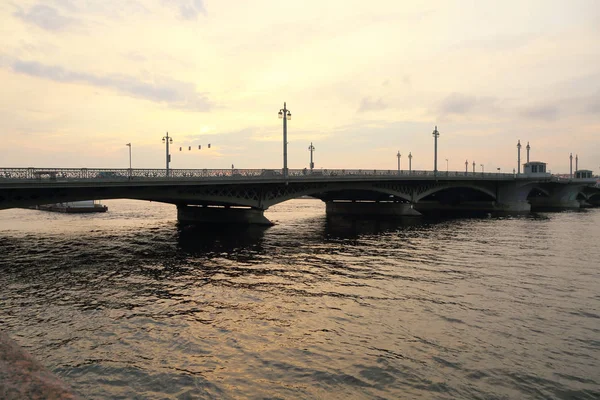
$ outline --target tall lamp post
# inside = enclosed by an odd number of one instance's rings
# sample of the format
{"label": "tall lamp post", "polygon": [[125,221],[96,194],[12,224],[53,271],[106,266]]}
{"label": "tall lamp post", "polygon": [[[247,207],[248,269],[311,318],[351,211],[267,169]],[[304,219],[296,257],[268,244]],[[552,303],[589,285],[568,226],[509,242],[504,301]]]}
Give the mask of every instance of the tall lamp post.
{"label": "tall lamp post", "polygon": [[315,150],[315,146],[314,148],[312,141],[310,145],[308,148],[308,149],[310,152],[310,168],[311,172],[313,171],[314,167],[313,157],[313,153]]}
{"label": "tall lamp post", "polygon": [[286,108],[286,104],[284,101],[284,108],[279,110],[278,118],[283,119],[283,174],[284,178],[288,178],[287,155],[287,120],[291,120],[291,111]]}
{"label": "tall lamp post", "polygon": [[468,174],[468,160],[466,160],[465,163],[465,175]]}
{"label": "tall lamp post", "polygon": [[446,159],[447,168],[446,175],[448,175],[448,169],[449,171],[448,164],[449,161],[446,157],[445,161]]}
{"label": "tall lamp post", "polygon": [[521,163],[520,161],[521,147],[520,140],[518,140],[517,148],[518,150],[518,159],[517,174],[520,174]]}
{"label": "tall lamp post", "polygon": [[434,137],[434,175],[437,175],[437,141],[440,134],[438,130],[436,125],[435,128],[432,134]]}
{"label": "tall lamp post", "polygon": [[573,167],[572,163],[573,159],[572,153],[571,152],[569,157],[570,161],[570,173],[569,175],[571,179],[573,176]]}
{"label": "tall lamp post", "polygon": [[412,172],[412,157],[413,157],[410,151],[408,156],[409,162],[409,174],[413,173]]}
{"label": "tall lamp post", "polygon": [[401,165],[401,154],[398,150],[397,154],[398,164],[398,173],[400,173]]}
{"label": "tall lamp post", "polygon": [[169,144],[173,144],[173,140],[171,136],[170,138],[167,131],[166,136],[162,137],[162,142],[166,144],[166,177],[169,177],[169,164],[171,160],[171,157],[169,153]]}
{"label": "tall lamp post", "polygon": [[482,176],[484,173],[484,164],[480,164],[482,171]]}
{"label": "tall lamp post", "polygon": [[132,173],[132,164],[131,147],[131,143],[128,143],[125,145],[129,147],[129,169],[128,173],[129,175],[129,179],[131,179]]}
{"label": "tall lamp post", "polygon": [[527,153],[527,163],[531,162],[530,161],[530,150],[531,148],[529,142],[528,142],[526,147]]}
{"label": "tall lamp post", "polygon": [[472,164],[473,168],[473,173],[477,172],[475,170],[476,166],[476,162],[474,160]]}
{"label": "tall lamp post", "polygon": [[129,147],[129,168],[131,171],[132,167],[132,160],[131,153],[132,155],[131,150],[131,143],[128,143],[125,145]]}

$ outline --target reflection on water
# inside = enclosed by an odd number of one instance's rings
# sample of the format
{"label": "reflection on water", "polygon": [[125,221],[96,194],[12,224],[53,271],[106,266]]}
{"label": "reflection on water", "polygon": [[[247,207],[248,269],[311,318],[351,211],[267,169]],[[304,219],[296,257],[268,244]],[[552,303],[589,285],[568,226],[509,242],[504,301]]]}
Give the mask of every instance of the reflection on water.
{"label": "reflection on water", "polygon": [[407,228],[407,227],[422,226],[427,223],[422,218],[416,217],[410,217],[386,219],[382,218],[362,218],[339,216],[328,216],[325,221],[324,232],[326,237],[337,238],[354,238],[365,234],[374,235],[390,231],[394,231]]}
{"label": "reflection on water", "polygon": [[49,215],[30,210],[0,211],[0,286],[2,290],[0,317],[3,329],[87,398],[441,398],[599,398],[600,321],[599,268],[600,209],[581,213],[538,214],[524,217],[378,220],[326,218],[318,200],[290,201],[267,211],[277,225],[269,228],[194,228],[177,225],[173,206],[116,200],[106,202],[110,211],[104,216],[89,218]]}
{"label": "reflection on water", "polygon": [[178,225],[178,235],[177,240],[178,246],[182,251],[191,255],[195,255],[207,253],[232,253],[243,249],[247,249],[257,252],[261,252],[263,237],[268,227],[258,226],[234,226],[230,225],[220,226],[212,226],[208,227],[188,225]]}

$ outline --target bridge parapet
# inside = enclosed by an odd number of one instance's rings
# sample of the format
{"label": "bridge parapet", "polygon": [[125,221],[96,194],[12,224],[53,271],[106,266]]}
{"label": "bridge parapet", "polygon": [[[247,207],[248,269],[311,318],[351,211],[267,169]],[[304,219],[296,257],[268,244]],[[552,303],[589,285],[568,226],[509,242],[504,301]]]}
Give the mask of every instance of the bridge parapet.
{"label": "bridge parapet", "polygon": [[92,168],[0,168],[0,182],[61,182],[78,181],[119,182],[132,180],[139,181],[168,181],[208,179],[213,180],[247,180],[251,179],[288,180],[317,179],[326,180],[331,178],[340,179],[352,179],[369,177],[376,178],[387,177],[391,178],[444,180],[453,179],[473,179],[478,180],[523,178],[523,176],[506,173],[487,173],[456,171],[441,172],[413,170],[407,171],[367,169],[324,169],[311,171],[307,169],[290,169],[287,179],[282,174],[280,170],[274,169],[170,169],[168,177],[165,169],[114,169]]}

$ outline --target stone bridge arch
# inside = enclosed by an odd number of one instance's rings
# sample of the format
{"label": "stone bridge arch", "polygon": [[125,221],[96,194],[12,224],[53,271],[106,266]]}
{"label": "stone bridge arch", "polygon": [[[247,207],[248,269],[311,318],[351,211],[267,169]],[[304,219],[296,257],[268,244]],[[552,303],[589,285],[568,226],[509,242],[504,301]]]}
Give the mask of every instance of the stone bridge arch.
{"label": "stone bridge arch", "polygon": [[547,197],[548,197],[552,196],[549,190],[539,185],[529,185],[523,186],[528,189],[527,193],[526,198],[530,198],[531,194],[537,191]]}
{"label": "stone bridge arch", "polygon": [[470,189],[488,195],[491,199],[495,200],[497,197],[496,189],[481,185],[473,184],[467,184],[460,182],[462,183],[441,183],[427,187],[419,188],[414,199],[414,202],[417,203],[427,197],[434,194],[448,190],[453,189]]}
{"label": "stone bridge arch", "polygon": [[595,205],[600,205],[600,190],[597,190],[596,193],[591,193],[587,195],[587,200],[590,204]]}
{"label": "stone bridge arch", "polygon": [[[296,198],[304,196],[312,196],[326,201],[328,199],[337,196],[328,196],[333,193],[350,194],[347,196],[340,196],[345,200],[361,200],[360,196],[356,196],[357,192],[372,193],[377,193],[402,199],[408,202],[412,201],[410,194],[392,187],[387,187],[380,185],[369,183],[355,183],[349,182],[347,183],[336,183],[326,184],[322,183],[285,185],[281,185],[266,192],[262,205],[265,209],[271,206]],[[349,193],[354,193],[354,196]]]}

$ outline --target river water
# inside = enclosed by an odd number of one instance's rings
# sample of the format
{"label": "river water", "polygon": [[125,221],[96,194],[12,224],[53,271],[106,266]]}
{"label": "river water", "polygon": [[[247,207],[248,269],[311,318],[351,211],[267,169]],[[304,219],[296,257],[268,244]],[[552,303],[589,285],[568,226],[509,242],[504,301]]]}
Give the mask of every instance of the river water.
{"label": "river water", "polygon": [[109,213],[93,215],[65,215],[32,210],[0,210],[0,328],[87,399],[234,399],[238,398],[325,399],[600,399],[600,209],[516,217],[433,220],[411,219],[402,221],[326,220],[322,201],[293,199],[265,212],[275,227],[233,230],[178,228],[175,206],[115,199],[107,202]]}

